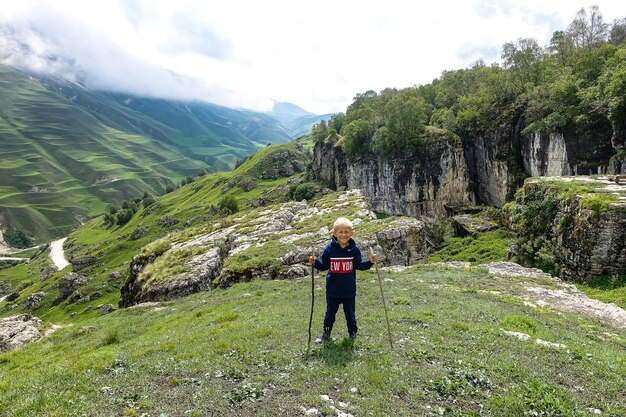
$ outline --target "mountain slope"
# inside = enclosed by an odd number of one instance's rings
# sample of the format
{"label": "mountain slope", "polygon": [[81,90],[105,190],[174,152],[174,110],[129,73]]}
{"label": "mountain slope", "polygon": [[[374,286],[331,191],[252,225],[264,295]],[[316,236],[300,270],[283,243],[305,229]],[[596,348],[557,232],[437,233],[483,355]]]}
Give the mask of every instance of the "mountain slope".
{"label": "mountain slope", "polygon": [[294,137],[298,137],[310,133],[313,125],[323,120],[327,121],[334,115],[332,114],[316,115],[305,110],[294,104],[285,102],[275,102],[274,106],[270,115],[274,118],[279,121],[291,131]]}
{"label": "mountain slope", "polygon": [[92,216],[101,212],[108,203],[139,195],[145,190],[159,192],[181,174],[195,174],[201,165],[193,162],[172,147],[144,136],[119,130],[100,122],[92,113],[52,92],[35,79],[1,65],[0,83],[3,93],[0,99],[0,126],[3,156],[0,166],[0,215],[3,226],[22,229],[42,240],[65,233],[78,222],[77,218]]}
{"label": "mountain slope", "polygon": [[185,103],[156,99],[134,97],[117,93],[97,92],[59,78],[28,74],[0,64],[0,146],[3,154],[0,170],[0,228],[25,231],[34,241],[41,242],[66,234],[82,220],[103,212],[107,204],[120,204],[122,200],[139,197],[146,191],[159,194],[169,185],[176,184],[183,178],[196,175],[201,169],[209,171],[225,170],[267,144],[288,142],[294,135],[270,115],[226,108],[204,103]]}

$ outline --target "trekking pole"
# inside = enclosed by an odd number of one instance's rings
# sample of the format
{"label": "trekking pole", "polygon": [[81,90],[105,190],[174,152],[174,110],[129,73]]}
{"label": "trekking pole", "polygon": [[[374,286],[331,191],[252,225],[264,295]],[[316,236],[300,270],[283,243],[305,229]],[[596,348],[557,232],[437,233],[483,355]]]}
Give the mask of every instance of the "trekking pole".
{"label": "trekking pole", "polygon": [[[386,305],[384,295],[380,273],[378,269],[377,262],[374,264],[375,268],[378,278],[379,285],[384,309],[387,327],[390,345],[393,349],[393,345],[391,332]],[[374,251],[372,247],[370,247],[370,253],[373,257]]]}
{"label": "trekking pole", "polygon": [[311,338],[311,333],[313,316],[314,308],[314,289],[315,291],[314,284],[314,264],[311,264],[311,304],[310,317],[308,331],[308,348],[306,349],[310,350]]}

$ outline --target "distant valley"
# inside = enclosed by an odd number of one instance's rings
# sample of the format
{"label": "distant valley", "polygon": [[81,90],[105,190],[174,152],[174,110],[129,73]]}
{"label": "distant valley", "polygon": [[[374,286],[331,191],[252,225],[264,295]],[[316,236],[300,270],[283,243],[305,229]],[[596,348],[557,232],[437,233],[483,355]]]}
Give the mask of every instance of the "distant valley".
{"label": "distant valley", "polygon": [[123,201],[141,197],[143,193],[162,194],[187,179],[206,173],[230,169],[239,161],[270,143],[285,143],[309,131],[316,122],[329,119],[331,115],[315,115],[289,103],[276,103],[273,112],[264,113],[232,109],[202,102],[183,102],[132,96],[122,93],[95,91],[60,78],[28,73],[0,64],[0,145],[2,152],[0,163],[0,226],[3,230],[22,231],[33,243],[44,242],[65,234],[88,218],[103,213],[108,205],[120,205]]}

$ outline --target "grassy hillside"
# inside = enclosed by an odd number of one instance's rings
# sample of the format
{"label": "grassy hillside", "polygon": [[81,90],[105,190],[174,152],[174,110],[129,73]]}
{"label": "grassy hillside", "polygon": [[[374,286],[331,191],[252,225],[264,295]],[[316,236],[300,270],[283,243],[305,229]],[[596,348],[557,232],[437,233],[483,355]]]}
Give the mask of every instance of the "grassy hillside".
{"label": "grassy hillside", "polygon": [[108,204],[120,204],[122,200],[141,196],[144,191],[161,194],[168,184],[178,184],[183,178],[196,175],[202,169],[209,171],[227,170],[237,162],[269,143],[285,143],[295,136],[270,115],[230,109],[204,103],[184,103],[94,91],[61,79],[27,74],[0,64],[0,140],[3,157],[0,163],[0,224],[5,228],[24,230],[35,242],[43,242],[66,234],[82,220],[100,214]]}
{"label": "grassy hillside", "polygon": [[[57,284],[72,268],[57,272],[43,252],[29,262],[0,271],[0,285],[16,295],[0,302],[0,317],[26,312],[43,319],[42,331],[55,331],[41,340],[0,355],[0,416],[257,416],[296,415],[338,415],[337,409],[355,416],[553,416],[622,415],[626,408],[623,352],[626,347],[626,322],[617,328],[589,316],[582,308],[565,311],[560,303],[545,300],[547,293],[558,295],[573,291],[543,274],[503,275],[479,266],[455,268],[435,264],[415,266],[399,271],[381,270],[394,347],[390,348],[376,271],[359,272],[357,310],[361,336],[355,341],[348,339],[342,314],[338,314],[332,343],[307,349],[311,285],[310,277],[291,280],[254,280],[165,302],[145,304],[102,315],[98,306],[117,302],[133,256],[157,239],[173,235],[176,240],[193,239],[218,223],[234,224],[239,219],[257,218],[264,208],[287,200],[291,187],[307,179],[300,173],[263,179],[289,151],[292,159],[305,158],[306,144],[295,143],[267,146],[232,172],[209,174],[166,195],[137,213],[126,225],[103,228],[102,218],[95,218],[70,235],[66,248],[69,259],[95,259],[77,272],[89,282],[79,289],[83,298],[59,301]],[[354,218],[360,207],[349,200],[334,201],[337,194],[329,194],[313,202],[325,225],[341,211]],[[487,240],[465,241],[452,254],[437,253],[438,259],[459,255],[463,251],[485,263],[503,254],[471,249],[503,244],[495,232]],[[316,273],[313,337],[321,330],[324,310],[324,273]],[[225,195],[237,199],[241,212],[230,216],[213,211]],[[38,308],[25,308],[26,298],[37,291],[46,292]],[[302,238],[321,225],[312,222],[302,230],[283,231]],[[373,226],[365,221],[358,226],[358,236],[365,236]],[[266,248],[275,257],[273,244],[257,245],[259,257]]]}
{"label": "grassy hillside", "polygon": [[43,241],[66,233],[79,223],[77,219],[95,215],[102,212],[107,203],[138,195],[145,190],[156,192],[163,190],[166,184],[182,175],[196,173],[200,166],[187,159],[174,149],[144,136],[123,131],[105,125],[86,110],[48,90],[37,80],[4,66],[0,66],[0,83],[3,93],[0,99],[0,133],[2,137],[3,158],[0,162],[0,218],[3,226],[26,231],[38,241]]}
{"label": "grassy hillside", "polygon": [[[121,226],[104,227],[102,217],[94,218],[70,234],[65,247],[67,260],[82,259],[95,256],[97,260],[78,272],[87,276],[89,284],[81,290],[85,296],[91,296],[95,293],[101,294],[92,300],[79,303],[58,303],[58,280],[70,269],[55,273],[45,254],[34,259],[28,264],[24,264],[0,271],[0,281],[7,280],[11,285],[11,291],[19,291],[19,297],[15,300],[21,307],[14,309],[10,308],[11,303],[0,303],[0,316],[24,312],[31,312],[46,320],[67,321],[70,314],[75,313],[83,316],[94,316],[98,314],[96,306],[107,303],[117,304],[120,296],[119,290],[127,276],[131,259],[144,246],[157,239],[170,234],[186,234],[190,236],[203,230],[227,216],[218,212],[219,201],[226,195],[237,199],[241,211],[250,209],[255,202],[263,200],[267,204],[287,201],[289,189],[288,181],[300,178],[305,174],[296,172],[289,177],[262,179],[262,174],[267,167],[267,161],[289,151],[295,160],[299,159],[304,167],[307,157],[306,152],[298,141],[285,144],[268,146],[260,150],[234,171],[208,174],[157,199],[155,203],[137,212],[128,223]],[[32,311],[25,308],[24,303],[28,295],[41,290],[47,293],[39,309]],[[139,230],[145,230],[144,234],[137,238],[133,236]]]}
{"label": "grassy hillside", "polygon": [[[0,354],[1,389],[0,414],[8,416],[36,416],[77,415],[93,416],[186,415],[252,416],[305,415],[304,410],[318,409],[322,416],[336,415],[331,406],[354,415],[393,416],[587,416],[599,411],[606,416],[620,416],[626,408],[623,352],[626,347],[626,333],[582,316],[558,312],[547,306],[539,308],[521,298],[525,287],[557,288],[549,278],[491,276],[481,268],[460,270],[426,265],[395,273],[384,271],[383,276],[395,348],[390,347],[375,273],[360,273],[357,306],[361,337],[354,342],[346,338],[345,320],[339,314],[332,343],[307,349],[311,284],[308,278],[294,281],[254,281],[169,302],[142,306],[82,320],[76,320],[42,340],[17,351]],[[318,275],[313,330],[320,331],[324,307],[323,275]],[[527,334],[530,340],[521,340],[509,331]],[[555,344],[539,344],[536,339]]]}

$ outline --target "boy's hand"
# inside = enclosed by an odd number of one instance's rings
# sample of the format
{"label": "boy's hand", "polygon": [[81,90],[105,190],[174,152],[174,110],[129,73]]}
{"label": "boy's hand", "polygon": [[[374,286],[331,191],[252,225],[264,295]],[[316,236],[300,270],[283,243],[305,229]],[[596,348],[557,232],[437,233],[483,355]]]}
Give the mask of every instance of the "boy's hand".
{"label": "boy's hand", "polygon": [[370,256],[370,261],[372,264],[376,264],[377,260],[377,255],[375,253],[373,248],[371,247],[369,248]]}
{"label": "boy's hand", "polygon": [[312,266],[315,263],[316,257],[312,255],[309,258],[309,262]]}

